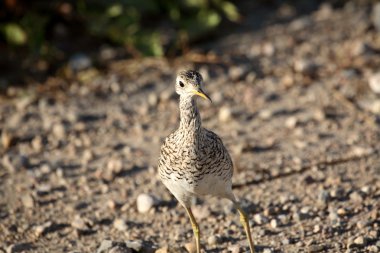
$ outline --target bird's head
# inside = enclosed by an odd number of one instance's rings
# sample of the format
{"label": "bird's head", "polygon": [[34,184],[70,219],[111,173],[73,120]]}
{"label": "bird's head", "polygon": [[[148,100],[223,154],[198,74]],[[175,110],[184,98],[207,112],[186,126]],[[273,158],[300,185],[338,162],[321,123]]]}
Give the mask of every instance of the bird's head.
{"label": "bird's head", "polygon": [[181,96],[189,96],[191,97],[195,95],[199,96],[210,101],[211,101],[210,97],[203,91],[203,79],[201,75],[201,74],[196,71],[192,70],[185,70],[187,71],[182,71],[177,75],[175,88],[177,93]]}

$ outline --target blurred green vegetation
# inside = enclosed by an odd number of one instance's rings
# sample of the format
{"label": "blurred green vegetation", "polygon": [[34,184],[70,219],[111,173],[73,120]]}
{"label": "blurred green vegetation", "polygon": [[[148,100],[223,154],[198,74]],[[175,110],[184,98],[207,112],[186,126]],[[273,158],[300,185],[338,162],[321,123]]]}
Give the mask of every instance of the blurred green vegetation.
{"label": "blurred green vegetation", "polygon": [[116,45],[122,45],[134,54],[148,56],[161,56],[172,50],[177,50],[190,42],[205,36],[211,31],[218,27],[223,19],[234,21],[239,21],[239,12],[233,3],[227,0],[130,0],[110,1],[104,0],[50,1],[4,0],[0,5],[0,45],[3,44],[9,50],[17,51],[21,49],[25,54],[46,57],[63,50],[70,42],[75,43],[81,36]]}

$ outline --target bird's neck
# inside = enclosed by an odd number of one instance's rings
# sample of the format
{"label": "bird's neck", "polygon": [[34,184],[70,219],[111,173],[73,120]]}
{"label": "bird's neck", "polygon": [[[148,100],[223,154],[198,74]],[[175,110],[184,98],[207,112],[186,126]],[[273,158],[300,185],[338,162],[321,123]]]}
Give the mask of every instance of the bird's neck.
{"label": "bird's neck", "polygon": [[189,133],[198,133],[201,128],[201,120],[200,116],[195,99],[189,96],[180,96],[180,128],[184,130]]}

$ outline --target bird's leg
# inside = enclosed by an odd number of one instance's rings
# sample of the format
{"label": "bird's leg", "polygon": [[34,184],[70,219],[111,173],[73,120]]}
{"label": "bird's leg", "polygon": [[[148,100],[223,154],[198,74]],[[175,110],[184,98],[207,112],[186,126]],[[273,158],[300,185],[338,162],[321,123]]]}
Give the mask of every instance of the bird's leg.
{"label": "bird's leg", "polygon": [[246,235],[248,239],[250,250],[251,253],[254,253],[254,245],[252,239],[251,234],[248,217],[244,210],[241,207],[237,201],[234,201],[234,204],[238,211],[240,215],[240,220],[245,230],[246,234]]}
{"label": "bird's leg", "polygon": [[190,207],[186,207],[185,205],[185,208],[189,217],[191,222],[194,235],[196,243],[196,245],[197,253],[200,253],[200,234],[199,227],[192,212]]}

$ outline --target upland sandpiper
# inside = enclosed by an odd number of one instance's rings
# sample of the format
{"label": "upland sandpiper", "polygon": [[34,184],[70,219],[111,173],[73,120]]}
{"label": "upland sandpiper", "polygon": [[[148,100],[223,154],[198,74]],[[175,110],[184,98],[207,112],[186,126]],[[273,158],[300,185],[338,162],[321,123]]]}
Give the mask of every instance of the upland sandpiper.
{"label": "upland sandpiper", "polygon": [[167,137],[161,148],[161,152],[158,169],[160,177],[163,183],[183,206],[186,210],[191,222],[196,244],[197,253],[201,252],[200,241],[200,230],[191,210],[191,201],[194,196],[201,196],[208,195],[226,198],[232,201],[240,214],[240,219],[244,227],[248,240],[251,253],[255,251],[251,236],[248,218],[246,214],[240,206],[232,191],[232,184],[231,180],[233,173],[233,164],[231,158],[222,141],[216,134],[202,127],[201,123],[201,119],[194,96],[199,96],[206,99],[211,100],[202,89],[203,85],[203,78],[197,71],[190,70],[180,72],[176,79],[175,90],[180,96],[180,125],[178,129]]}

